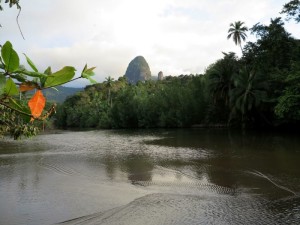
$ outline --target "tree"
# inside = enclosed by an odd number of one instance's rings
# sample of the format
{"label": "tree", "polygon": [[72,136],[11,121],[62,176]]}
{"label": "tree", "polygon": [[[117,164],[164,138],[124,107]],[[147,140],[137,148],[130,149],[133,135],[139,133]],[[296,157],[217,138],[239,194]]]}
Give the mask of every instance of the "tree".
{"label": "tree", "polygon": [[286,79],[287,86],[283,92],[283,93],[278,99],[278,103],[275,108],[275,113],[279,118],[283,119],[285,123],[298,122],[299,124],[300,120],[300,68],[299,63],[294,63],[292,69],[292,70]]}
{"label": "tree", "polygon": [[107,100],[109,105],[111,106],[112,104],[111,93],[111,89],[113,85],[114,78],[113,78],[110,76],[109,76],[104,79],[106,79],[105,84],[106,88],[107,86],[108,92],[108,96]]}
{"label": "tree", "polygon": [[245,41],[247,36],[246,33],[247,30],[248,32],[248,28],[246,26],[242,26],[244,25],[244,22],[238,21],[237,22],[231,23],[229,28],[228,33],[227,39],[230,39],[232,37],[235,44],[240,46],[242,52],[243,54],[243,50],[241,45],[242,41]]}
{"label": "tree", "polygon": [[208,110],[211,113],[208,113],[206,118],[208,122],[219,123],[227,123],[230,110],[230,92],[233,87],[233,77],[239,70],[239,63],[235,54],[231,52],[229,53],[223,53],[224,57],[213,64],[208,68],[205,74],[207,78],[208,91],[210,94],[210,102]]}
{"label": "tree", "polygon": [[300,1],[298,0],[292,0],[285,4],[284,5],[282,11],[279,13],[283,14],[283,13],[287,14],[287,18],[289,21],[292,17],[298,24],[300,21]]}
{"label": "tree", "polygon": [[235,53],[229,52],[231,53],[222,53],[224,54],[224,58],[219,60],[209,68],[206,72],[209,82],[209,90],[212,95],[213,99],[214,102],[218,102],[219,100],[223,101],[227,106],[229,102],[229,93],[233,86],[233,82],[232,79],[233,75],[237,73],[238,71],[238,62]]}
{"label": "tree", "polygon": [[[90,77],[94,75],[93,68],[87,68],[87,64],[83,69],[80,77],[74,78],[75,74],[75,68],[70,66],[65,66],[60,70],[52,73],[50,66],[44,72],[40,72],[30,58],[26,54],[25,57],[32,71],[30,71],[21,66],[18,54],[14,49],[11,43],[8,41],[1,47],[0,66],[0,103],[1,107],[0,126],[0,135],[9,132],[16,139],[23,135],[28,136],[36,134],[37,129],[33,128],[31,129],[33,122],[37,120],[46,120],[55,110],[55,104],[45,112],[46,99],[43,94],[42,90],[55,87],[72,81],[80,78],[84,78],[95,81]],[[29,99],[19,97],[25,94],[25,92],[35,90],[35,94]]]}
{"label": "tree", "polygon": [[268,118],[272,119],[274,124],[277,123],[274,112],[274,108],[276,105],[279,97],[282,96],[283,92],[288,84],[285,80],[292,68],[292,62],[300,62],[300,57],[299,53],[300,47],[300,42],[292,37],[284,28],[284,23],[280,17],[272,19],[271,20],[269,25],[257,23],[251,29],[251,33],[256,35],[257,39],[256,43],[248,42],[244,49],[244,55],[243,60],[249,65],[264,76],[264,80],[268,81],[270,88],[268,91],[269,104],[268,108],[269,108]]}
{"label": "tree", "polygon": [[[9,41],[8,41],[1,47],[0,66],[0,135],[10,133],[16,140],[23,135],[28,137],[37,134],[38,130],[36,126],[36,121],[43,121],[49,117],[55,110],[55,104],[52,105],[49,110],[45,112],[46,99],[41,91],[47,88],[54,88],[62,84],[70,82],[73,80],[81,78],[86,78],[92,82],[96,82],[90,77],[94,75],[94,68],[87,68],[87,64],[83,70],[81,76],[73,79],[75,72],[75,68],[71,66],[67,66],[56,72],[52,73],[50,66],[44,72],[40,72],[28,56],[24,54],[31,71],[20,65],[19,56]],[[21,11],[21,7],[18,0],[5,0],[4,3],[8,3],[10,8],[16,6],[19,11],[17,18],[17,22],[21,35],[24,38],[18,22],[18,18]],[[31,90],[35,90],[35,94],[27,100],[27,98],[25,93]],[[2,0],[0,0],[0,11],[3,10]]]}
{"label": "tree", "polygon": [[[19,4],[19,0],[5,0],[5,3],[9,3],[9,7],[11,7],[15,5],[16,5],[18,9],[21,9],[21,6]],[[2,4],[2,0],[0,0],[0,10],[3,10]]]}
{"label": "tree", "polygon": [[[80,76],[81,77],[73,78],[75,75],[75,68],[71,66],[67,66],[56,72],[52,73],[50,66],[44,72],[40,72],[28,56],[24,54],[31,71],[20,65],[19,57],[17,53],[13,48],[12,44],[8,41],[1,47],[0,66],[0,135],[9,133],[16,139],[23,135],[26,136],[31,136],[36,134],[38,129],[34,124],[35,121],[40,120],[44,121],[46,119],[55,111],[55,104],[51,106],[49,110],[45,112],[46,99],[43,94],[42,90],[55,87],[72,81],[81,78],[86,78],[92,83],[97,83],[90,77],[93,76],[95,67],[89,68],[88,69],[86,64]],[[16,6],[19,11],[17,18],[17,22],[21,35],[24,38],[18,22],[18,17],[21,11],[21,7],[18,0],[5,0],[4,3],[8,3],[10,8]],[[35,94],[29,100],[25,97],[21,98],[27,92],[27,91],[35,90]],[[0,11],[3,10],[2,0],[0,0]]]}
{"label": "tree", "polygon": [[[275,69],[290,69],[290,62],[298,57],[297,43],[285,29],[284,27],[284,23],[280,17],[275,18],[271,20],[270,25],[265,25],[258,23],[256,24],[250,29],[252,34],[255,34],[258,39],[255,45],[255,48],[252,48],[255,52],[250,53],[256,57],[255,63],[260,64],[260,67],[264,68],[265,72]],[[248,46],[244,55],[248,59]]]}
{"label": "tree", "polygon": [[259,73],[254,70],[247,71],[247,69],[242,69],[234,78],[234,85],[235,87],[231,90],[230,94],[231,106],[231,113],[230,120],[240,112],[241,117],[242,127],[245,128],[248,122],[254,123],[256,114],[259,110],[260,105],[265,101],[266,101],[268,85],[264,80],[264,77]]}

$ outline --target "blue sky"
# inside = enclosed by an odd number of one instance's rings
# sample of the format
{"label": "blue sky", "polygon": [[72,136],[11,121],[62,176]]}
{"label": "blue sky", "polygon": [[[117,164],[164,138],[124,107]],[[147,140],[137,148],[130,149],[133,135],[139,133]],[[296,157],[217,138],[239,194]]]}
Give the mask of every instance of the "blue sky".
{"label": "blue sky", "polygon": [[[175,75],[195,73],[203,73],[210,64],[222,57],[222,52],[233,51],[240,55],[240,49],[231,41],[226,39],[229,23],[240,20],[244,21],[247,26],[251,27],[258,22],[268,24],[271,18],[279,17],[282,6],[289,0],[158,0],[88,0],[84,1],[64,0],[45,0],[41,1],[27,0],[21,0],[22,10],[19,21],[26,40],[23,40],[18,30],[16,19],[18,11],[14,9],[7,9],[0,13],[0,22],[2,26],[0,30],[1,43],[10,40],[19,53],[26,53],[35,63],[42,72],[48,65],[52,66],[53,70],[57,70],[66,65],[74,65],[79,72],[87,62],[89,66],[96,66],[96,79],[100,82],[110,75],[116,79],[124,74],[129,63],[135,56],[140,55],[145,56],[153,75],[157,75],[159,71],[163,71],[164,75]],[[299,25],[291,21],[286,23],[286,28],[296,38],[300,38]],[[71,84],[75,86],[88,84],[82,81]],[[249,33],[249,40],[255,40]]]}

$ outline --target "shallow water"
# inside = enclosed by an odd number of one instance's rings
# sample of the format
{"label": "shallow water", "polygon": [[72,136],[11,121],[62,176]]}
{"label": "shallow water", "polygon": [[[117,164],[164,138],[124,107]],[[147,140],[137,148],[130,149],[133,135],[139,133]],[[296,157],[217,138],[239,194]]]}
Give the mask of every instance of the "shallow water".
{"label": "shallow water", "polygon": [[41,135],[30,140],[15,141],[4,139],[0,140],[0,224],[134,224],[289,224],[300,224],[300,142],[299,135],[231,132],[220,130],[181,129],[179,130],[154,130],[62,132],[55,134]]}

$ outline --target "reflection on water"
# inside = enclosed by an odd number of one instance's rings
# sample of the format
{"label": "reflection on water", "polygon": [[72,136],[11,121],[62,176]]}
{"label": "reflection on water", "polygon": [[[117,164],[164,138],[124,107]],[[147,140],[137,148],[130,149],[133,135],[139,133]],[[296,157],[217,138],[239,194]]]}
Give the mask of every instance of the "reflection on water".
{"label": "reflection on water", "polygon": [[64,132],[60,134],[41,135],[31,140],[15,141],[3,139],[0,143],[0,224],[48,224],[71,220],[63,224],[206,224],[293,224],[300,219],[300,172],[299,168],[300,156],[300,141],[297,135],[229,132],[225,130],[180,130],[89,131],[85,132]]}

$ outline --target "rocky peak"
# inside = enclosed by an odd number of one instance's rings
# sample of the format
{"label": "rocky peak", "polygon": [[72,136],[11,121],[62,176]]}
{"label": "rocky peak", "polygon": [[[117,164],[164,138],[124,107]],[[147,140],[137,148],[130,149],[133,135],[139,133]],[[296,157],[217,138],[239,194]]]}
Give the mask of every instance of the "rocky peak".
{"label": "rocky peak", "polygon": [[134,58],[129,64],[126,71],[125,76],[127,78],[128,82],[134,84],[140,81],[150,80],[151,78],[151,72],[149,66],[147,62],[143,56],[138,56]]}

